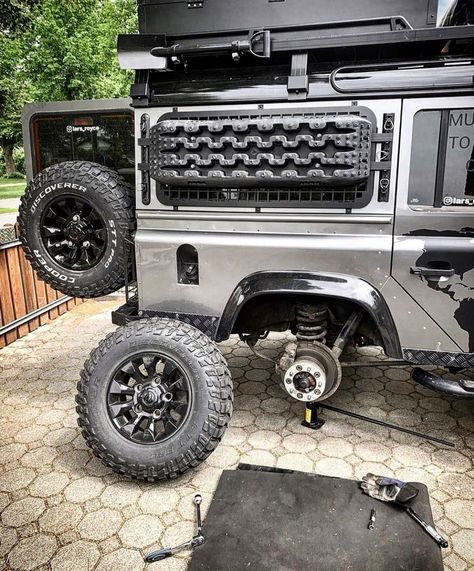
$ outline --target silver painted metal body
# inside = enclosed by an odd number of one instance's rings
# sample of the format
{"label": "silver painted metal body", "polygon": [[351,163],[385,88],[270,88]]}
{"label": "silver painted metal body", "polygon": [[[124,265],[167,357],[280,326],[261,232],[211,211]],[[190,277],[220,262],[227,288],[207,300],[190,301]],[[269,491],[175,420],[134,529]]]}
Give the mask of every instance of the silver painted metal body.
{"label": "silver painted metal body", "polygon": [[[365,99],[357,102],[375,112],[379,133],[386,113],[394,113],[393,148],[388,202],[378,202],[376,190],[371,201],[366,207],[348,212],[344,210],[261,208],[259,212],[252,208],[215,207],[193,208],[165,206],[158,201],[154,181],[151,182],[151,202],[145,206],[137,193],[137,220],[136,249],[139,308],[142,312],[184,313],[220,317],[237,285],[250,274],[263,271],[285,271],[346,274],[368,282],[385,298],[397,328],[401,347],[446,352],[469,352],[467,335],[452,316],[456,308],[445,293],[429,288],[418,276],[410,275],[410,268],[423,251],[427,238],[403,236],[417,228],[449,229],[473,226],[474,207],[431,209],[422,210],[408,207],[407,193],[410,164],[413,116],[419,109],[465,108],[474,106],[474,97],[466,97],[397,99]],[[181,244],[191,244],[199,253],[199,285],[182,285],[177,280],[176,251]],[[167,107],[135,109],[136,140],[140,137],[139,128],[141,116],[148,113],[152,127],[165,114],[173,110]],[[264,105],[264,110],[302,108],[315,109],[334,106],[334,100]],[[458,237],[453,247],[465,248],[474,255],[473,238]],[[218,110],[257,110],[257,105],[221,105]],[[472,273],[464,283],[466,295],[472,295],[474,280]],[[180,112],[215,110],[216,106],[179,108]],[[336,105],[350,109],[351,101],[338,100]],[[141,184],[141,172],[137,169],[137,190]],[[140,148],[137,144],[137,163],[140,163]]]}

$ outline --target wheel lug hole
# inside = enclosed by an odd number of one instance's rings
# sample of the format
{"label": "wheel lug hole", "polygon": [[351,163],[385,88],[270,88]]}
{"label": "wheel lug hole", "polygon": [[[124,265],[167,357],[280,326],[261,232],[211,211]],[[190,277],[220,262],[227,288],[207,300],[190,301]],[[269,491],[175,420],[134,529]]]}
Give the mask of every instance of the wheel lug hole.
{"label": "wheel lug hole", "polygon": [[159,409],[155,409],[153,413],[153,418],[158,420],[159,419],[161,418],[162,414],[161,410]]}
{"label": "wheel lug hole", "polygon": [[138,413],[142,412],[142,406],[139,404],[137,404],[134,408],[134,410],[137,414]]}

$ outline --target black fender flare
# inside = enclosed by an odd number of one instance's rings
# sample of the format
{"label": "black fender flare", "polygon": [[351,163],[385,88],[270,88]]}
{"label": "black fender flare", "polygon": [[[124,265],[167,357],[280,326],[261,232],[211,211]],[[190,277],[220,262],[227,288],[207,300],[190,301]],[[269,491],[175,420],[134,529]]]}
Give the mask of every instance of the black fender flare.
{"label": "black fender flare", "polygon": [[335,273],[303,272],[299,271],[285,272],[262,271],[248,275],[237,285],[227,303],[218,325],[216,336],[216,341],[222,341],[228,338],[232,332],[234,324],[241,309],[247,301],[257,296],[267,294],[299,294],[338,298],[356,303],[370,315],[379,331],[381,336],[386,354],[395,358],[402,358],[402,351],[396,326],[387,303],[381,293],[368,282],[355,276]]}

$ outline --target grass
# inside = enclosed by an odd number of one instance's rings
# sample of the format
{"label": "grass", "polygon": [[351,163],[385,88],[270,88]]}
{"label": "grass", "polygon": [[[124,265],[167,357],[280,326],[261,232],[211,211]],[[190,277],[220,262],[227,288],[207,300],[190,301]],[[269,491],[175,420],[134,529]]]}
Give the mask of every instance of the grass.
{"label": "grass", "polygon": [[26,180],[16,179],[12,179],[0,178],[0,200],[4,199],[17,198],[23,195],[26,185]]}
{"label": "grass", "polygon": [[0,208],[0,214],[16,213],[17,211],[17,209],[9,208]]}

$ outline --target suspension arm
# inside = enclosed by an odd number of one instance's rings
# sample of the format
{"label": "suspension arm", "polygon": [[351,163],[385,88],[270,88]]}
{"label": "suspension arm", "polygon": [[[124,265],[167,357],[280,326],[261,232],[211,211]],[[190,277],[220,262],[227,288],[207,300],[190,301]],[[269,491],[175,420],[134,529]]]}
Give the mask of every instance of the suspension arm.
{"label": "suspension arm", "polygon": [[362,319],[362,315],[360,312],[354,311],[344,325],[341,330],[337,338],[334,343],[332,350],[336,358],[339,358],[343,351],[345,347],[355,333]]}

